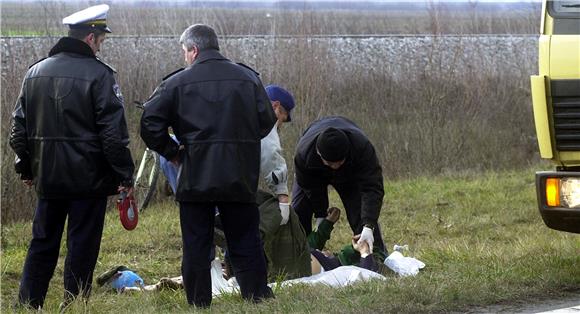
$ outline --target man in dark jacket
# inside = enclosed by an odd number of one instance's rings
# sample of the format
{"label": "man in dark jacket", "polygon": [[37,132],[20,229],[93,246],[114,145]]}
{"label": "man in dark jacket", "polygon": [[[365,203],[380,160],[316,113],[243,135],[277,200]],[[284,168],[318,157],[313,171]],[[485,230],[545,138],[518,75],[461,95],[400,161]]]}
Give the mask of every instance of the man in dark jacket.
{"label": "man in dark jacket", "polygon": [[88,296],[92,282],[92,276],[100,248],[107,197],[122,190],[131,194],[134,166],[130,152],[127,146],[129,141],[121,93],[114,77],[115,71],[95,56],[110,29],[105,25],[108,5],[98,5],[76,13],[64,19],[63,23],[70,25],[69,37],[61,38],[49,53],[49,57],[34,64],[27,72],[13,114],[10,143],[17,156],[16,170],[27,185],[34,186],[38,195],[38,202],[33,223],[33,235],[24,266],[19,293],[19,302],[37,309],[43,306],[49,283],[57,263],[62,234],[68,215],[67,234],[67,253],[64,269],[65,305],[81,292],[83,296]]}
{"label": "man in dark jacket", "polygon": [[[215,208],[219,210],[235,274],[243,297],[256,302],[274,295],[267,285],[266,265],[258,228],[259,214],[255,201],[260,169],[260,140],[270,132],[276,120],[271,104],[257,73],[249,68],[232,62],[220,54],[217,37],[214,30],[207,25],[195,24],[186,29],[180,38],[186,62],[189,66],[166,77],[145,105],[145,109],[141,121],[141,135],[147,146],[179,166],[176,197],[180,204],[180,216],[183,246],[182,271],[188,303],[207,308],[211,303],[210,249],[213,243]],[[167,132],[170,126],[181,145],[172,140]]]}
{"label": "man in dark jacket", "polygon": [[374,241],[378,250],[385,251],[384,244],[379,230],[378,220],[384,194],[382,171],[373,146],[361,129],[351,121],[345,118],[336,116],[323,118],[311,124],[303,134],[298,143],[294,160],[296,176],[294,183],[292,195],[292,206],[298,215],[306,233],[310,233],[312,229],[312,215],[317,219],[317,223],[325,218],[328,205],[328,185],[333,186],[342,200],[351,229],[355,235],[361,234],[359,242],[366,241],[372,253]]}

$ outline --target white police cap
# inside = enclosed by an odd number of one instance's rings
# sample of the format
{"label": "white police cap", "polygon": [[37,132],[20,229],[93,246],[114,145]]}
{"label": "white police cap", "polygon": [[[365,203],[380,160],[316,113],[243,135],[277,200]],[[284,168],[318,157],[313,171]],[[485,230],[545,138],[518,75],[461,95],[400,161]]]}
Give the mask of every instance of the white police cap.
{"label": "white police cap", "polygon": [[107,27],[106,23],[107,15],[110,7],[106,4],[102,4],[100,5],[92,6],[64,18],[62,21],[64,25],[68,25],[72,29],[86,29],[95,28],[111,34],[111,30]]}

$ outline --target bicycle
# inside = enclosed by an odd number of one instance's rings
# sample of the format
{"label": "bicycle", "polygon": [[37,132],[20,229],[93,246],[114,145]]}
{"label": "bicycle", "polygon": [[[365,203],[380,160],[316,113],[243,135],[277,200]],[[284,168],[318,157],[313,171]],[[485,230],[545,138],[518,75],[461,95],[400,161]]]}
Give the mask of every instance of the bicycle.
{"label": "bicycle", "polygon": [[[161,171],[162,169],[162,157],[156,152],[146,147],[140,162],[137,168],[137,172],[135,176],[135,186],[134,188],[138,207],[141,212],[146,208],[147,208],[157,190],[157,184],[160,172],[164,172],[164,177],[167,178],[166,170]],[[167,197],[175,193],[170,185],[169,180],[166,180],[164,187],[162,189]],[[144,109],[142,102],[134,101],[135,106],[140,109]],[[169,133],[173,140],[177,141],[174,135]]]}
{"label": "bicycle", "polygon": [[[146,147],[138,167],[134,182],[134,190],[135,196],[139,210],[142,212],[147,208],[155,192],[160,169],[160,159],[158,153]],[[138,101],[133,101],[134,105],[139,109],[143,110],[144,108],[143,103]]]}
{"label": "bicycle", "polygon": [[156,190],[160,169],[160,161],[158,153],[148,148],[146,148],[144,152],[135,177],[134,188],[135,197],[137,201],[139,209],[142,213],[149,204]]}

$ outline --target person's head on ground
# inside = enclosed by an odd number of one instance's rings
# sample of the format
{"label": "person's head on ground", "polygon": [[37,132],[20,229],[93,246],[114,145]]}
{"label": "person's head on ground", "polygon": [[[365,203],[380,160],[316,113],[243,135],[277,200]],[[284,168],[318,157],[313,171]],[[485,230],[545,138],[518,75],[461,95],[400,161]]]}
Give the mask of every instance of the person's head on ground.
{"label": "person's head on ground", "polygon": [[105,39],[107,33],[111,33],[110,29],[106,24],[109,6],[105,4],[93,6],[88,8],[74,13],[62,19],[63,24],[69,26],[68,37],[74,38],[85,42],[95,54],[99,51],[101,46]]}
{"label": "person's head on ground", "polygon": [[268,85],[265,89],[267,93],[272,104],[272,107],[274,111],[278,121],[278,125],[284,122],[291,122],[291,113],[295,106],[294,98],[290,92],[283,88],[277,85]]}
{"label": "person's head on ground", "polygon": [[219,51],[219,45],[217,36],[213,28],[204,24],[194,24],[185,29],[180,38],[180,43],[184,52],[184,58],[186,63],[190,65],[194,62],[202,51],[211,49]]}
{"label": "person's head on ground", "polygon": [[346,134],[342,130],[331,127],[328,127],[318,135],[316,142],[316,150],[324,165],[334,170],[339,169],[344,163],[350,151],[350,143]]}

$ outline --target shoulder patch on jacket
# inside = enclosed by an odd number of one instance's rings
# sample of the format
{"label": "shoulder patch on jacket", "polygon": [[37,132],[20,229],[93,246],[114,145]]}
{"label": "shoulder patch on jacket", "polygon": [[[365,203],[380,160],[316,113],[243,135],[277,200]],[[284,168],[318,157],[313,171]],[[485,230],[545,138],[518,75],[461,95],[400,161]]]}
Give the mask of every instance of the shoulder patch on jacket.
{"label": "shoulder patch on jacket", "polygon": [[255,74],[259,76],[261,74],[252,68],[242,63],[237,63],[237,64],[250,70],[255,73]]}
{"label": "shoulder patch on jacket", "polygon": [[103,61],[97,57],[96,60],[107,67],[109,69],[114,73],[117,73],[116,69],[115,69],[111,66]]}
{"label": "shoulder patch on jacket", "polygon": [[121,92],[119,85],[116,82],[112,87],[114,94],[121,102],[122,103],[124,104],[124,98]]}
{"label": "shoulder patch on jacket", "polygon": [[164,77],[163,78],[162,80],[164,81],[174,75],[184,70],[186,68],[181,68],[169,74]]}
{"label": "shoulder patch on jacket", "polygon": [[46,59],[47,59],[47,57],[43,57],[45,58],[42,58],[38,60],[33,63],[28,67],[30,69],[31,68],[38,63]]}

